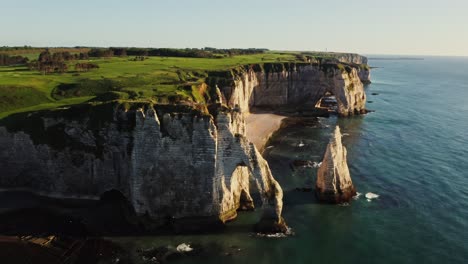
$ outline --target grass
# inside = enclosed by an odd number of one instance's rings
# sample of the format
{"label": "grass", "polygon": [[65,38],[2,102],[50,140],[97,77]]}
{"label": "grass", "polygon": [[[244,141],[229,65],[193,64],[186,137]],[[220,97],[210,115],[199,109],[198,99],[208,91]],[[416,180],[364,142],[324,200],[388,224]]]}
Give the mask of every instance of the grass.
{"label": "grass", "polygon": [[[210,72],[223,72],[246,65],[258,64],[267,66],[273,63],[280,63],[299,62],[296,56],[299,53],[285,52],[268,52],[262,54],[248,55],[219,58],[190,58],[168,57],[151,57],[143,61],[131,61],[131,57],[93,58],[88,61],[98,64],[100,68],[87,72],[75,72],[73,66],[77,61],[71,62],[69,66],[70,71],[66,73],[44,75],[36,71],[29,71],[25,66],[9,67],[0,67],[0,119],[14,113],[54,108],[66,105],[83,103],[92,99],[102,101],[119,99],[142,100],[166,103],[176,100],[192,101],[198,103],[204,103],[207,88],[205,84]],[[33,58],[34,55],[24,52],[23,55]]]}
{"label": "grass", "polygon": [[77,97],[63,100],[46,103],[35,104],[27,107],[17,108],[13,110],[8,111],[0,112],[0,119],[1,119],[8,116],[12,114],[24,112],[30,112],[48,109],[50,109],[71,105],[83,103],[91,100],[95,96],[91,96],[87,97]]}

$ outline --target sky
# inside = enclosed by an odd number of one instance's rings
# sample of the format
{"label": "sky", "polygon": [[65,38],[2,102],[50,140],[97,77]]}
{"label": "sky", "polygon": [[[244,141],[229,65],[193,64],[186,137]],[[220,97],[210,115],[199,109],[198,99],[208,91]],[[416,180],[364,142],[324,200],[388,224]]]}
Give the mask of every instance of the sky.
{"label": "sky", "polygon": [[95,46],[200,48],[205,47],[228,48],[266,48],[274,50],[301,50],[354,52],[364,54],[439,55],[468,56],[468,0],[462,0],[280,0],[138,0],[126,1],[90,0],[0,0],[0,46]]}

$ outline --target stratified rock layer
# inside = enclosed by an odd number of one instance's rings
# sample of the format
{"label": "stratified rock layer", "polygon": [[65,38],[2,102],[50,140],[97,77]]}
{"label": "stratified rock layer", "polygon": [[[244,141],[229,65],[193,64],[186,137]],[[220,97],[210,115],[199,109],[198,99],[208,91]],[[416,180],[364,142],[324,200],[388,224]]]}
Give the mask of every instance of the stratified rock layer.
{"label": "stratified rock layer", "polygon": [[321,165],[318,171],[316,185],[316,195],[320,201],[328,203],[338,203],[349,202],[352,197],[357,194],[351,179],[347,162],[347,153],[346,148],[342,145],[340,128],[337,126],[332,136],[328,145]]}

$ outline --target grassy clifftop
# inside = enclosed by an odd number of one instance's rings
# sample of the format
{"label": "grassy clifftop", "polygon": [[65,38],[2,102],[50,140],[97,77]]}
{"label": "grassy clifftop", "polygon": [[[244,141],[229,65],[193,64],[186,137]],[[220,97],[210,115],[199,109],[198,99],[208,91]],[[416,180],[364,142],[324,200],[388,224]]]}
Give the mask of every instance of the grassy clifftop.
{"label": "grassy clifftop", "polygon": [[[64,73],[54,73],[45,75],[38,71],[30,70],[25,66],[0,66],[0,119],[14,113],[56,108],[61,106],[78,104],[90,101],[103,102],[115,100],[144,101],[163,104],[174,103],[182,101],[204,104],[206,99],[210,74],[235,71],[249,65],[257,65],[258,70],[275,70],[276,65],[288,65],[288,63],[305,63],[306,55],[315,59],[337,57],[332,53],[269,52],[258,54],[216,58],[147,57],[144,61],[133,60],[132,56],[125,57],[97,58],[68,62],[70,70]],[[85,72],[80,72],[73,70],[73,65],[80,62],[97,64],[100,68]]]}

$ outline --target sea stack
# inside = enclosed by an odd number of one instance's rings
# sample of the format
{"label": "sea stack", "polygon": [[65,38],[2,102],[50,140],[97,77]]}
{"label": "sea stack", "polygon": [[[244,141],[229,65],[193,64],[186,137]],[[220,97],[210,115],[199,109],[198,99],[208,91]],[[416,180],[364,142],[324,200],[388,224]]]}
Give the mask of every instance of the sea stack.
{"label": "sea stack", "polygon": [[342,135],[339,127],[337,125],[328,145],[323,159],[322,164],[318,170],[316,185],[316,193],[317,197],[321,202],[330,203],[340,203],[349,202],[352,197],[357,194],[353,185],[347,163],[347,153],[346,149],[342,144]]}

